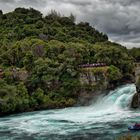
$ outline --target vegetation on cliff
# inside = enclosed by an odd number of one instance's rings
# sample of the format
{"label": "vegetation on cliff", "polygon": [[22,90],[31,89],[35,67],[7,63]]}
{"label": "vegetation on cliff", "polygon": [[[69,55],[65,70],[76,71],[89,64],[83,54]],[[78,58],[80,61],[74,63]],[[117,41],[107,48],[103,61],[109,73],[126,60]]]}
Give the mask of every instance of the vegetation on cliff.
{"label": "vegetation on cliff", "polygon": [[81,64],[102,62],[108,64],[109,68],[107,77],[110,83],[116,82],[124,77],[131,77],[133,70],[133,58],[125,47],[118,44],[109,42],[107,35],[101,33],[87,23],[83,22],[76,24],[74,15],[67,17],[59,15],[56,11],[51,11],[51,13],[44,17],[42,15],[39,11],[32,9],[17,8],[12,12],[6,14],[0,13],[0,88],[0,114],[26,111],[33,110],[71,106],[76,103],[79,93],[81,84],[79,78],[80,74],[79,65]]}
{"label": "vegetation on cliff", "polygon": [[133,55],[133,57],[137,63],[138,62],[140,61],[140,48],[133,48],[129,50],[129,53],[132,57]]}

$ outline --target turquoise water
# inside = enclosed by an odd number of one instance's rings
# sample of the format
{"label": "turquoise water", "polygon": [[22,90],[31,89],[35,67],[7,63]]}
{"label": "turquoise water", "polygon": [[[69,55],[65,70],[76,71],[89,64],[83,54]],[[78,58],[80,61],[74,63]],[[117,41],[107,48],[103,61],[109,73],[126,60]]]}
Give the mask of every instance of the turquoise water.
{"label": "turquoise water", "polygon": [[130,85],[123,86],[115,90],[110,92],[109,94],[100,96],[97,100],[97,102],[93,102],[91,106],[85,107],[76,107],[61,109],[35,112],[18,114],[6,117],[0,118],[0,140],[95,140],[112,140],[121,135],[131,134],[135,135],[139,133],[132,132],[127,131],[127,126],[136,122],[140,122],[140,111],[136,110],[130,110],[129,108],[130,102],[135,91],[135,86],[132,84]]}

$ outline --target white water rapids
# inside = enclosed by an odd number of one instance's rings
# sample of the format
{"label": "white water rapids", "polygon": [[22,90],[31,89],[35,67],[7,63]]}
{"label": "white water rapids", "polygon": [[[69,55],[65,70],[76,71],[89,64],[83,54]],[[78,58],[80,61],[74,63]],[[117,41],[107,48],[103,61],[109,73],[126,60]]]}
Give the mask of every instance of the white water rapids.
{"label": "white water rapids", "polygon": [[54,110],[40,111],[29,113],[24,113],[10,116],[6,117],[0,118],[0,140],[95,140],[112,140],[121,135],[132,133],[127,130],[127,126],[132,123],[136,122],[140,122],[140,110],[130,110],[130,103],[135,92],[136,92],[135,85],[129,84],[130,85],[123,86],[115,90],[110,92],[109,94],[100,96],[97,101],[92,103],[92,105],[85,107],[76,107],[61,109]]}

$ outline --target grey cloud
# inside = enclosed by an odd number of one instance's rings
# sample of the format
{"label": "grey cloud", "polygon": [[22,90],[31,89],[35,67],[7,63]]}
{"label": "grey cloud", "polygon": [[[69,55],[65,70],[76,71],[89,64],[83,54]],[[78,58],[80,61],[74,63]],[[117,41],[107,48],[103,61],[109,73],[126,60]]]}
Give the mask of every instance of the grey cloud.
{"label": "grey cloud", "polygon": [[7,12],[13,10],[17,7],[33,7],[37,9],[42,11],[45,15],[52,9],[53,9],[59,12],[64,15],[68,15],[72,12],[75,16],[76,14],[77,22],[81,21],[85,21],[89,22],[95,27],[99,30],[108,34],[110,39],[111,40],[116,41],[123,44],[123,45],[127,45],[128,47],[132,47],[131,45],[138,47],[140,47],[140,9],[140,0],[0,0],[0,9],[1,9],[5,12]]}
{"label": "grey cloud", "polygon": [[75,0],[77,1],[73,0],[69,1],[70,0],[63,0],[64,2],[69,3],[76,5],[82,5],[80,6],[90,5],[92,3],[91,0],[85,0],[87,1],[81,0]]}
{"label": "grey cloud", "polygon": [[0,0],[0,2],[9,3],[14,2],[14,0]]}

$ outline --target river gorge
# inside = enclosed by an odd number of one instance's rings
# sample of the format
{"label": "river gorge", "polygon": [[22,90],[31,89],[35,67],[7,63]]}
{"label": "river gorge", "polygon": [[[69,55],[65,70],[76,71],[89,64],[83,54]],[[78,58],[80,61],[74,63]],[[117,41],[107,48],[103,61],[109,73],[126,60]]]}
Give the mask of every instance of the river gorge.
{"label": "river gorge", "polygon": [[117,138],[122,135],[133,134],[131,135],[135,135],[138,133],[132,133],[127,129],[128,125],[139,121],[140,117],[139,110],[130,110],[130,104],[132,97],[135,93],[136,89],[134,84],[127,84],[129,85],[122,86],[112,91],[105,95],[98,97],[97,101],[92,103],[90,106],[82,107],[75,107],[60,109],[41,111],[25,113],[0,118],[0,140],[24,140],[22,139],[31,140],[74,140],[88,140],[92,139],[101,140],[112,140]]}

